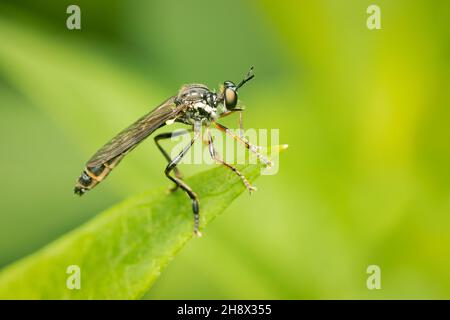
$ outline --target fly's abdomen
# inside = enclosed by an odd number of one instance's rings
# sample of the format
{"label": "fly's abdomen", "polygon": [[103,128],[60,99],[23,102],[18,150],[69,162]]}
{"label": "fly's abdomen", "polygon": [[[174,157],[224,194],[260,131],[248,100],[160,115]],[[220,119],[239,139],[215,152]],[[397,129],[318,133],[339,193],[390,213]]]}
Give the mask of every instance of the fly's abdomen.
{"label": "fly's abdomen", "polygon": [[120,161],[124,157],[125,153],[118,156],[106,162],[106,163],[91,167],[87,165],[77,181],[73,192],[81,196],[88,191],[92,189],[103,180],[105,179],[112,170]]}

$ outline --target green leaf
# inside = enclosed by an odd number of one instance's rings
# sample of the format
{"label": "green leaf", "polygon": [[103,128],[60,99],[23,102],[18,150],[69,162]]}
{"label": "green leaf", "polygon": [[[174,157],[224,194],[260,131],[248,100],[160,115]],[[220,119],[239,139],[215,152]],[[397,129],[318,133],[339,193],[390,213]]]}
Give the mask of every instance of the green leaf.
{"label": "green leaf", "polygon": [[[159,188],[130,198],[100,214],[87,223],[50,244],[34,254],[15,263],[0,272],[0,299],[137,299],[147,292],[168,263],[193,235],[193,217],[191,209],[191,203],[183,191],[169,192],[167,188]],[[199,194],[201,212],[201,230],[227,207],[245,188],[240,178],[230,170],[223,167],[217,167],[188,178],[187,183]],[[72,275],[67,273],[67,268],[72,265],[80,266],[81,289],[69,290],[65,281]],[[237,166],[251,182],[261,173],[261,165]],[[206,236],[193,241],[207,241],[207,231]],[[272,149],[272,157],[277,152]]]}

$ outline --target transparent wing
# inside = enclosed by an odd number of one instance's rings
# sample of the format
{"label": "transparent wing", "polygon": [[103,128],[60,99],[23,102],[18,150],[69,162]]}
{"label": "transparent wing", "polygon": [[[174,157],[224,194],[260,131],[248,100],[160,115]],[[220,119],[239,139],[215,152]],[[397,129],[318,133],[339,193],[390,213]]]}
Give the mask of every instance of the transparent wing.
{"label": "transparent wing", "polygon": [[175,103],[175,97],[171,97],[153,110],[122,131],[95,153],[87,163],[87,167],[94,167],[98,165],[103,164],[121,154],[128,151],[147,137],[157,129],[164,125],[166,121],[176,118],[179,112],[183,109],[184,105],[177,106]]}

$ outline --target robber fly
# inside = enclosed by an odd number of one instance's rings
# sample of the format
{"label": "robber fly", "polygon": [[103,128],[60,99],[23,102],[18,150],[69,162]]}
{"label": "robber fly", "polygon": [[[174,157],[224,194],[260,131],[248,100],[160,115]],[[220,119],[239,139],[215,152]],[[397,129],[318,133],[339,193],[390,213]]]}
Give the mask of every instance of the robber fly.
{"label": "robber fly", "polygon": [[[209,128],[212,124],[221,131],[231,136],[255,154],[266,165],[271,166],[270,162],[266,157],[259,153],[259,147],[250,144],[242,135],[242,108],[237,106],[237,90],[254,77],[252,67],[242,81],[236,85],[230,81],[225,81],[221,86],[218,93],[211,91],[204,84],[190,84],[182,86],[177,95],[170,97],[159,106],[145,115],[121,132],[94,154],[87,164],[81,175],[77,180],[74,192],[80,196],[93,188],[103,180],[119,163],[122,159],[142,141],[158,129],[174,122],[182,123],[192,127],[193,136],[189,144],[172,160],[169,155],[160,144],[160,140],[189,133],[189,131],[181,131],[162,133],[153,138],[158,148],[169,163],[165,170],[165,175],[176,184],[174,189],[179,187],[186,192],[192,201],[192,208],[194,216],[194,232],[197,236],[201,235],[199,231],[199,205],[198,196],[183,180],[177,165],[183,158],[200,135],[201,126],[205,126],[209,151],[212,158],[217,162],[227,167],[233,171],[241,178],[247,189],[251,192],[255,190],[243,174],[219,157],[213,145],[213,140]],[[240,133],[239,136],[215,120],[235,112],[240,112]],[[170,175],[173,170],[174,175]]]}

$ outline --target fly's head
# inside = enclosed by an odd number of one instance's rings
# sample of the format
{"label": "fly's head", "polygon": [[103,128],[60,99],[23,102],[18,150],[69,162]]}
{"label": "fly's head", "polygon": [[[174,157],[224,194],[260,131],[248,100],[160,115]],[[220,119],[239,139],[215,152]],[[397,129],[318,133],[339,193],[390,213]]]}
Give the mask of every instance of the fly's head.
{"label": "fly's head", "polygon": [[232,81],[226,81],[220,86],[217,101],[217,105],[218,113],[221,114],[234,111],[237,105],[238,99],[237,91],[237,87]]}
{"label": "fly's head", "polygon": [[238,91],[240,87],[253,78],[252,67],[244,79],[236,85],[233,81],[225,81],[217,93],[210,91],[205,85],[199,84],[191,84],[183,86],[179,92],[174,102],[179,105],[182,104],[188,107],[184,114],[176,120],[187,124],[200,123],[209,123],[224,115],[234,111],[243,110],[237,106],[238,98]]}
{"label": "fly's head", "polygon": [[225,81],[222,88],[224,103],[226,109],[230,111],[234,110],[237,104],[238,98],[237,91],[237,87],[233,82],[229,81]]}
{"label": "fly's head", "polygon": [[251,80],[254,76],[252,72],[253,70],[253,66],[249,71],[245,78],[237,85],[231,81],[225,81],[220,88],[218,98],[217,97],[218,103],[218,108],[220,114],[227,112],[231,112],[235,111],[242,110],[241,108],[237,107],[238,97],[238,89],[244,85],[247,81]]}

